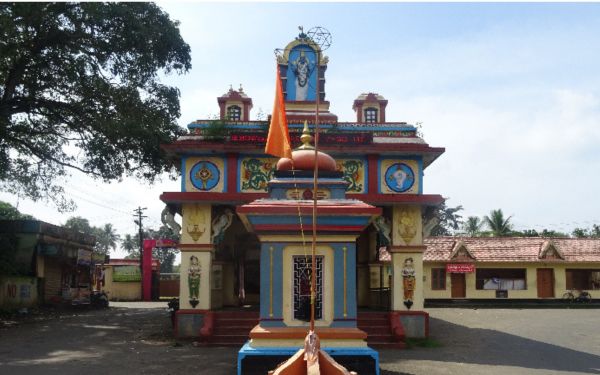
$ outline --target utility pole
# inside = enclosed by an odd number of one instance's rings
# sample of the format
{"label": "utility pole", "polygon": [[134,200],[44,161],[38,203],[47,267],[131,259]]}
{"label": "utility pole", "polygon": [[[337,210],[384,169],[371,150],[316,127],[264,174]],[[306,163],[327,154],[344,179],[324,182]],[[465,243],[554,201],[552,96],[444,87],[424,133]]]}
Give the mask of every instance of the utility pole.
{"label": "utility pole", "polygon": [[137,219],[133,221],[138,225],[139,244],[140,258],[140,273],[142,277],[142,281],[143,279],[143,227],[142,222],[143,218],[147,218],[148,217],[142,215],[143,211],[147,209],[148,208],[142,208],[140,205],[138,208],[134,210],[135,214],[133,216],[137,218]]}

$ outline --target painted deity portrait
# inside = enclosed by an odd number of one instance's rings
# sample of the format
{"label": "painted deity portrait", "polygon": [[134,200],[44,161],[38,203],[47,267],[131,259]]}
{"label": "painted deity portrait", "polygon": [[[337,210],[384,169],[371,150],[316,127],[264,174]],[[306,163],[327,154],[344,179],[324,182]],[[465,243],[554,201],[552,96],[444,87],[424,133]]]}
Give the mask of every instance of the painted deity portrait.
{"label": "painted deity portrait", "polygon": [[[412,257],[410,257],[405,259],[401,274],[403,279],[403,296],[405,305],[410,309],[409,305],[412,305],[414,298],[414,291],[416,287],[416,283],[415,270],[413,264],[414,262]],[[410,301],[410,303],[407,302]]]}
{"label": "painted deity portrait", "polygon": [[301,51],[299,56],[295,60],[290,62],[290,66],[296,77],[295,82],[296,95],[295,100],[299,101],[303,101],[307,100],[308,96],[308,91],[309,87],[308,82],[311,74],[315,67],[315,64],[311,62],[309,58],[305,55],[305,51]]}
{"label": "painted deity portrait", "polygon": [[200,281],[201,275],[201,266],[198,257],[192,255],[190,258],[190,265],[188,269],[188,283],[190,303],[194,308],[198,304],[199,300]]}

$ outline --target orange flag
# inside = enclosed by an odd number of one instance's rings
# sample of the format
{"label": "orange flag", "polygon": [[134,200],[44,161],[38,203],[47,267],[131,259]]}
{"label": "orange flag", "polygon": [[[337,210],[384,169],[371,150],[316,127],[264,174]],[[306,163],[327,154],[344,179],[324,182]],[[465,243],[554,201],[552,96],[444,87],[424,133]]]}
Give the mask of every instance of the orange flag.
{"label": "orange flag", "polygon": [[281,80],[279,66],[277,68],[276,92],[273,111],[267,141],[265,147],[265,153],[275,156],[289,158],[291,159],[291,143],[289,134],[284,101],[282,84]]}

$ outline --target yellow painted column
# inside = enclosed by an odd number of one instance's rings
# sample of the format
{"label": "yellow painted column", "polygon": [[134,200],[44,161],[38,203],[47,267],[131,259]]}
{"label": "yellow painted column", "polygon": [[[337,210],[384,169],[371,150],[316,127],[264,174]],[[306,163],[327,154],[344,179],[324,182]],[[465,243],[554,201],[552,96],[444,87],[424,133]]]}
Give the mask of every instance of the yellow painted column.
{"label": "yellow painted column", "polygon": [[423,310],[424,305],[423,288],[423,253],[424,249],[423,242],[421,207],[416,205],[395,205],[393,209],[392,250],[393,279],[392,292],[392,310],[399,311],[406,311]]}
{"label": "yellow painted column", "polygon": [[188,309],[209,310],[211,306],[211,294],[213,247],[211,240],[211,205],[191,203],[182,205],[182,231],[180,244],[181,256],[180,279],[180,309]]}

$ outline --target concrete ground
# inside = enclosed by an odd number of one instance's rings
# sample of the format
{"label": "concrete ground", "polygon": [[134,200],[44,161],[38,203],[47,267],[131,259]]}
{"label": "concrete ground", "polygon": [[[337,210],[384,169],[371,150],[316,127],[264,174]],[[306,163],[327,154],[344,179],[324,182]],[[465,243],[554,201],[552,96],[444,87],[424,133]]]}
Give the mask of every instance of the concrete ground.
{"label": "concrete ground", "polygon": [[382,375],[405,374],[600,374],[600,310],[594,309],[456,309],[447,309],[429,309],[431,320],[430,325],[432,338],[443,346],[436,348],[416,348],[399,353],[380,351]]}
{"label": "concrete ground", "polygon": [[[58,311],[15,318],[4,318],[0,323],[0,374],[213,374],[235,374],[237,348],[210,348],[194,345],[193,340],[173,340],[165,303],[115,303],[107,310],[90,310]],[[449,309],[429,309],[431,316],[431,343],[439,343],[439,347],[432,348],[418,347],[407,350],[381,350],[381,375],[429,374],[600,374],[600,310],[592,309],[577,310],[561,309]]]}

